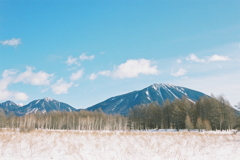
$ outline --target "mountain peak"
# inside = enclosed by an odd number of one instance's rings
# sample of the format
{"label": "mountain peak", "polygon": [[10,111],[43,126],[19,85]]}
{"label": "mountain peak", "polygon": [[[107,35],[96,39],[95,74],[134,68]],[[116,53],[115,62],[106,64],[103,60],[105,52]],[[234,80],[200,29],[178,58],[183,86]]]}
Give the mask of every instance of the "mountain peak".
{"label": "mountain peak", "polygon": [[152,85],[150,86],[161,87],[165,86],[168,87],[175,87],[175,85],[166,83],[155,83]]}
{"label": "mountain peak", "polygon": [[12,105],[17,106],[17,104],[9,100],[0,104],[8,106],[14,106]]}
{"label": "mountain peak", "polygon": [[55,100],[49,97],[45,97],[44,100],[48,102],[51,101]]}
{"label": "mountain peak", "polygon": [[167,99],[171,102],[172,102],[177,99],[181,99],[185,96],[190,102],[195,103],[200,97],[207,96],[206,94],[193,90],[184,87],[176,86],[171,84],[159,83],[154,83],[154,84],[147,87],[141,90],[133,92],[128,93],[114,97],[108,99],[95,105],[88,108],[86,109],[89,110],[96,110],[97,108],[101,108],[105,113],[110,114],[120,114],[127,115],[129,109],[136,105],[147,104],[151,103],[156,102],[162,106]]}

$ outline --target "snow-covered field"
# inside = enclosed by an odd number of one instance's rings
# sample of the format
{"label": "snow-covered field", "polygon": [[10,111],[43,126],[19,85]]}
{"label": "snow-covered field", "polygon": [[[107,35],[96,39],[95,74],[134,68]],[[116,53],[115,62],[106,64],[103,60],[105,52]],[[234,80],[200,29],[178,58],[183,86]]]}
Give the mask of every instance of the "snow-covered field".
{"label": "snow-covered field", "polygon": [[158,160],[165,159],[174,159],[192,160],[196,159],[207,160],[240,160],[240,133],[233,134],[232,131],[226,132],[193,132],[183,131],[179,132],[169,131],[137,131],[133,132],[113,131],[59,131],[37,130],[29,132],[20,132],[16,130],[2,129],[0,132],[0,159],[35,159],[39,160],[46,159],[68,160],[72,159],[95,160],[101,159],[104,160],[112,159],[133,160],[149,160],[154,159]]}

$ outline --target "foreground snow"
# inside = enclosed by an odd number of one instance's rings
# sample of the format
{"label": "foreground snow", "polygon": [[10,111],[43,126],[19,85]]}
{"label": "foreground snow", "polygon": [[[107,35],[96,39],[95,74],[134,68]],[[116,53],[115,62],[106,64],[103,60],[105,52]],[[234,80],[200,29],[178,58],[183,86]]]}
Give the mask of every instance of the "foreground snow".
{"label": "foreground snow", "polygon": [[240,133],[233,134],[232,131],[226,132],[190,132],[184,131],[178,132],[170,131],[166,132],[162,129],[160,132],[152,131],[124,132],[118,131],[114,132],[104,131],[57,131],[39,130],[23,133],[15,130],[2,129],[0,132],[0,159],[34,159],[38,160],[47,159],[55,159],[59,160],[72,159],[95,160],[100,159],[105,160],[109,159],[136,160],[154,159],[158,160],[163,159],[187,159],[192,160],[197,159],[202,160],[215,159],[222,160],[231,159],[236,160],[240,159]]}

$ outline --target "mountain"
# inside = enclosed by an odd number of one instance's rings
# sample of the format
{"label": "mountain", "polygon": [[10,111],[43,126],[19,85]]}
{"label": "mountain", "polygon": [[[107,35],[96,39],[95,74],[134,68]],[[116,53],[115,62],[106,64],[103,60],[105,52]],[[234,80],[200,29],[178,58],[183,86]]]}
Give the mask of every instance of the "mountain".
{"label": "mountain", "polygon": [[161,84],[154,84],[150,86],[139,91],[135,91],[125,94],[110,98],[106,100],[88,108],[86,109],[92,111],[93,111],[99,108],[101,108],[103,112],[107,113],[108,114],[118,114],[127,115],[129,109],[136,105],[152,103],[152,102],[156,102],[159,104],[163,104],[167,99],[171,102],[172,102],[176,99],[182,99],[182,97],[187,97],[188,100],[194,103],[196,101],[200,99],[200,97],[207,96],[206,94],[190,89],[183,87],[172,85],[160,83]]}
{"label": "mountain", "polygon": [[7,113],[7,115],[10,114],[10,112],[13,112],[20,107],[21,107],[21,106],[11,101],[7,101],[3,103],[0,103],[0,108],[2,108],[6,115]]}
{"label": "mountain", "polygon": [[[43,113],[53,111],[76,111],[76,109],[69,105],[50,98],[45,98],[43,99],[35,100],[26,105],[25,105],[21,107],[18,105],[19,106],[14,106],[15,103],[10,101],[9,101],[2,103],[0,103],[4,105],[0,105],[0,108],[3,108],[4,111],[7,110],[10,112],[11,111],[13,111],[16,115],[21,116],[26,115],[31,113],[35,113],[38,112],[38,111]],[[7,102],[11,102],[12,103],[7,103]]]}

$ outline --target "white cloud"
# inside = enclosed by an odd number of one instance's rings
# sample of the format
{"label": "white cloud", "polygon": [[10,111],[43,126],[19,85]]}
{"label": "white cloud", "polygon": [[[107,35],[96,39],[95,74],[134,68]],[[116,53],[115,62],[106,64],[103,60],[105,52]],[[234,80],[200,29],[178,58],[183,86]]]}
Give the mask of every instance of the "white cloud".
{"label": "white cloud", "polygon": [[84,53],[80,55],[79,58],[79,59],[83,61],[86,60],[90,60],[94,59],[95,56],[94,55],[88,56]]}
{"label": "white cloud", "polygon": [[12,94],[11,93],[10,91],[6,90],[0,90],[0,100],[6,100],[10,99]]}
{"label": "white cloud", "polygon": [[129,59],[131,60],[127,60],[125,63],[121,64],[115,68],[115,69],[111,74],[112,77],[117,78],[123,79],[124,78],[131,78],[138,77],[139,74],[150,75],[156,75],[160,73],[158,70],[156,65],[152,66],[152,61],[150,60],[143,59],[135,60]]}
{"label": "white cloud", "polygon": [[216,54],[212,56],[207,60],[212,61],[225,61],[229,60],[228,56],[221,56]]}
{"label": "white cloud", "polygon": [[59,79],[56,83],[51,86],[52,90],[55,94],[64,94],[68,93],[68,89],[73,85],[73,82],[69,83],[65,82],[62,77],[61,79]]}
{"label": "white cloud", "polygon": [[201,62],[205,62],[205,60],[204,59],[200,59],[194,54],[190,54],[187,58],[186,56],[186,60],[190,61]]}
{"label": "white cloud", "polygon": [[69,78],[73,81],[80,79],[84,73],[83,69],[78,70],[76,73],[72,73],[71,77]]}
{"label": "white cloud", "polygon": [[1,79],[0,80],[0,90],[5,90],[9,87],[7,86],[12,83],[13,78],[11,77],[5,77]]}
{"label": "white cloud", "polygon": [[110,76],[111,75],[111,71],[107,70],[106,71],[102,71],[98,72],[99,75]]}
{"label": "white cloud", "polygon": [[28,95],[25,93],[21,92],[17,92],[5,90],[0,90],[0,100],[11,100],[9,99],[13,100],[24,101],[28,99]]}
{"label": "white cloud", "polygon": [[97,73],[92,73],[89,77],[90,80],[95,80],[99,75],[106,76],[111,76],[111,71],[107,70],[105,71],[101,71]]}
{"label": "white cloud", "polygon": [[224,61],[231,60],[227,57],[229,56],[223,56],[215,54],[208,58],[204,59],[200,59],[194,54],[190,54],[187,58],[186,56],[186,60],[190,61],[201,62],[207,62],[220,61]]}
{"label": "white cloud", "polygon": [[98,75],[94,73],[92,73],[89,77],[90,80],[95,80],[96,79]]}
{"label": "white cloud", "polygon": [[49,87],[43,89],[42,88],[41,93],[47,92],[49,89]]}
{"label": "white cloud", "polygon": [[156,75],[160,73],[160,71],[158,70],[156,65],[152,66],[153,61],[144,59],[135,60],[130,59],[116,67],[115,68],[113,71],[108,70],[97,72],[99,73],[92,73],[89,77],[90,80],[95,80],[98,76],[99,75],[106,76],[110,76],[110,77],[123,79],[124,78],[131,78],[138,77],[139,74],[150,75]]}
{"label": "white cloud", "polygon": [[9,91],[8,88],[9,85],[14,83],[18,83],[20,82],[33,85],[49,85],[50,83],[50,79],[53,75],[54,74],[49,74],[45,72],[41,71],[36,73],[33,72],[34,68],[32,67],[27,67],[25,72],[19,72],[18,70],[14,69],[4,70],[2,74],[2,78],[0,80],[0,100],[7,100],[11,99],[14,100],[24,101],[28,99],[28,95],[26,93],[15,91]]}
{"label": "white cloud", "polygon": [[69,56],[67,61],[65,62],[67,65],[71,65],[76,64],[74,65],[80,66],[80,62],[79,64],[78,59],[71,56]]}
{"label": "white cloud", "polygon": [[178,80],[171,81],[171,83],[180,85],[181,86],[193,89],[204,93],[210,95],[211,95],[212,92],[214,95],[219,95],[224,94],[229,101],[233,105],[238,104],[236,103],[240,101],[239,99],[240,91],[239,79],[240,79],[239,69],[237,70],[233,70],[233,72],[227,72],[229,73],[223,72],[219,72],[219,74],[212,74],[204,75],[196,77],[192,77],[192,76],[187,79],[182,80],[176,79]]}
{"label": "white cloud", "polygon": [[24,101],[28,99],[28,95],[22,92],[18,92],[14,94],[14,98],[15,100]]}
{"label": "white cloud", "polygon": [[40,71],[36,73],[32,71],[35,69],[32,67],[26,67],[26,71],[21,73],[19,73],[19,71],[14,69],[4,70],[2,74],[3,79],[0,79],[0,90],[4,90],[7,89],[8,85],[12,83],[17,83],[22,82],[27,84],[36,85],[49,85],[50,83],[50,81],[53,76],[53,74],[49,74],[43,71]]}
{"label": "white cloud", "polygon": [[184,68],[180,68],[177,72],[173,73],[171,73],[172,75],[176,77],[183,76],[187,74],[187,70],[183,69]]}
{"label": "white cloud", "polygon": [[0,79],[0,90],[7,90],[9,84],[13,83],[14,76],[13,78],[13,76],[17,74],[18,70],[12,69],[8,69],[10,70],[4,70],[2,74],[2,77],[4,78]]}
{"label": "white cloud", "polygon": [[182,60],[181,59],[177,59],[176,62],[178,63],[182,63]]}
{"label": "white cloud", "polygon": [[2,74],[2,76],[3,78],[8,77],[13,75],[17,75],[15,74],[19,71],[15,69],[10,69],[8,70],[4,70]]}
{"label": "white cloud", "polygon": [[20,38],[16,39],[17,38],[13,38],[10,40],[0,41],[0,42],[2,45],[15,46],[19,46],[17,45],[21,44],[21,39]]}
{"label": "white cloud", "polygon": [[15,78],[14,83],[22,82],[27,84],[36,85],[49,85],[50,83],[50,78],[53,77],[53,74],[49,74],[43,71],[40,71],[36,73],[32,72],[35,69],[32,67],[26,67],[27,70],[25,72],[21,73]]}
{"label": "white cloud", "polygon": [[80,84],[75,84],[74,87],[78,87],[79,85]]}

